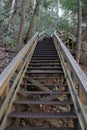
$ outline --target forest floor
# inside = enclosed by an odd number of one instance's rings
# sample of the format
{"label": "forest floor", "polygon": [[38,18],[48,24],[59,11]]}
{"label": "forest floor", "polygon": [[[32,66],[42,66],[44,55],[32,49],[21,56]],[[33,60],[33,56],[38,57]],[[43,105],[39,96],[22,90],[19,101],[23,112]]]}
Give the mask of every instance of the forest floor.
{"label": "forest floor", "polygon": [[80,68],[81,67],[83,71],[86,75],[87,77],[87,65],[80,64]]}
{"label": "forest floor", "polygon": [[[5,44],[0,44],[0,75],[7,66],[13,59],[15,56],[15,48],[17,47],[13,46],[8,45],[8,46]],[[21,48],[25,45],[21,44]]]}
{"label": "forest floor", "polygon": [[[2,42],[0,39],[0,74],[1,74],[8,64],[11,62],[15,55],[15,46],[7,45],[3,43]],[[82,69],[86,75],[87,77],[87,65],[81,64],[80,65]],[[21,44],[21,49],[24,45],[25,44]]]}

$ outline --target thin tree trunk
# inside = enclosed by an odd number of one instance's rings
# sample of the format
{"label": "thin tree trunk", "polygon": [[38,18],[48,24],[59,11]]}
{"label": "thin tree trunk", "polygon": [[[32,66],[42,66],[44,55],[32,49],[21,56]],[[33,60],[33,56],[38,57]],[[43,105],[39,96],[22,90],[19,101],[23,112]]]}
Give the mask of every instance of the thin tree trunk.
{"label": "thin tree trunk", "polygon": [[44,31],[46,31],[48,22],[47,21],[47,15],[48,17],[47,10],[48,12],[47,7],[45,7],[45,12],[44,25]]}
{"label": "thin tree trunk", "polygon": [[[40,31],[39,30],[40,24],[40,11],[38,13],[37,23],[36,28],[36,32]],[[40,10],[40,6],[39,9]]]}
{"label": "thin tree trunk", "polygon": [[10,11],[9,16],[7,27],[8,30],[10,27],[10,23],[15,11],[15,6],[16,0],[13,0],[12,3]]}
{"label": "thin tree trunk", "polygon": [[16,49],[16,54],[17,54],[20,48],[20,44],[22,43],[23,34],[25,21],[25,16],[26,10],[27,0],[23,0],[22,7],[21,16],[21,20],[20,24],[18,37],[18,41]]}
{"label": "thin tree trunk", "polygon": [[57,25],[56,28],[58,32],[59,29],[59,0],[56,0],[56,8],[57,20]]}
{"label": "thin tree trunk", "polygon": [[30,23],[27,34],[26,35],[24,42],[26,43],[29,38],[30,40],[31,34],[32,36],[32,31],[37,18],[38,14],[39,7],[40,1],[41,0],[36,0],[36,4],[34,12],[31,20]]}
{"label": "thin tree trunk", "polygon": [[76,49],[76,60],[79,64],[80,61],[80,57],[81,49],[81,42],[82,28],[82,4],[81,0],[78,0],[78,18],[77,31],[77,36]]}

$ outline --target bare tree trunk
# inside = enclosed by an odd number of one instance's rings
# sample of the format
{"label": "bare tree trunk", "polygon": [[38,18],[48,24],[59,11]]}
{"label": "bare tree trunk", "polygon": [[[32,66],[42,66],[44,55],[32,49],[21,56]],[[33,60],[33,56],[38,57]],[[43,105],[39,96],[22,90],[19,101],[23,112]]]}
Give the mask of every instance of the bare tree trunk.
{"label": "bare tree trunk", "polygon": [[56,28],[58,32],[59,29],[59,0],[56,0],[56,9],[57,19],[57,23]]}
{"label": "bare tree trunk", "polygon": [[48,22],[47,21],[48,14],[47,13],[48,10],[46,6],[45,8],[45,12],[44,25],[44,31],[46,31]]}
{"label": "bare tree trunk", "polygon": [[22,7],[21,16],[21,20],[20,24],[18,37],[18,41],[16,49],[16,54],[17,54],[20,48],[20,44],[22,43],[23,34],[25,21],[25,16],[26,10],[27,0],[23,0]]}
{"label": "bare tree trunk", "polygon": [[77,35],[76,48],[76,60],[79,64],[80,61],[80,57],[81,49],[81,42],[82,28],[82,4],[81,0],[78,0],[78,20],[77,31]]}
{"label": "bare tree trunk", "polygon": [[26,43],[29,38],[30,40],[31,34],[32,36],[32,31],[37,18],[39,8],[40,0],[36,0],[36,4],[34,12],[31,20],[30,23],[27,34],[26,35],[24,42]]}
{"label": "bare tree trunk", "polygon": [[10,27],[10,23],[15,11],[15,8],[16,0],[13,0],[12,3],[10,11],[9,16],[7,27],[8,30]]}
{"label": "bare tree trunk", "polygon": [[[37,23],[36,28],[36,32],[40,31],[39,30],[40,24],[40,11],[38,13]],[[40,6],[39,9],[40,10]]]}

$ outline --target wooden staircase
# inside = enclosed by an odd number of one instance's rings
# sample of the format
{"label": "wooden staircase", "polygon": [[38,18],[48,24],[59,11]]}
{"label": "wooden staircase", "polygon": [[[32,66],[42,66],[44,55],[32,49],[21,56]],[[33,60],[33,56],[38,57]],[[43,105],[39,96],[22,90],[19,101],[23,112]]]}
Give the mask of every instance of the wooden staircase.
{"label": "wooden staircase", "polygon": [[8,118],[9,122],[8,127],[4,129],[7,130],[79,130],[80,126],[76,112],[72,98],[66,79],[61,63],[61,62],[55,47],[53,43],[53,39],[51,38],[45,38],[41,41],[39,41],[36,47],[30,62],[20,85],[20,91],[18,91],[16,96],[17,98],[13,101],[12,108],[13,108],[11,113],[9,113]]}

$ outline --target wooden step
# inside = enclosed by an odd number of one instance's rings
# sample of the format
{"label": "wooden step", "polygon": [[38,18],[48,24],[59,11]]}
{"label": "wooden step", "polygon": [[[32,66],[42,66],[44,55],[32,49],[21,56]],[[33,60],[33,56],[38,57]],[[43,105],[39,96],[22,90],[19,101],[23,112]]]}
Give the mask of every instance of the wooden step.
{"label": "wooden step", "polygon": [[36,66],[32,67],[34,66],[30,66],[26,69],[28,70],[32,69],[30,70],[35,69],[33,70],[37,69],[36,70],[42,69],[40,70],[61,70],[62,71],[63,70],[62,67],[54,66],[55,67],[49,66],[44,66],[46,67],[42,66],[38,66],[34,67]]}
{"label": "wooden step", "polygon": [[46,60],[40,59],[42,60],[31,60],[30,64],[31,63],[39,63],[37,62],[41,63],[39,62],[44,63],[60,63],[60,60]]}
{"label": "wooden step", "polygon": [[[63,86],[63,85],[66,86],[66,83],[63,84],[62,82],[63,81],[65,81],[65,77],[32,77],[28,74],[30,73],[25,73],[27,76],[24,77],[23,80],[29,80],[28,76],[32,78],[32,79],[39,80],[50,80],[55,79],[56,80],[60,80],[60,83],[59,84]],[[62,80],[62,81],[61,81],[61,80]]]}
{"label": "wooden step", "polygon": [[[60,97],[66,96],[67,97],[67,96],[70,96],[70,93],[69,92],[65,92],[65,93],[64,92],[53,92],[53,91],[49,91],[49,93],[46,92],[41,92],[40,94],[39,92],[35,92],[35,91],[34,92],[31,92],[29,93],[29,91],[26,90],[26,91],[21,91],[16,94],[24,96],[26,98],[25,100],[27,101],[27,100],[30,101],[29,99],[27,99],[28,98],[28,96],[35,96],[37,100],[34,99],[34,100],[32,99],[34,101],[36,102],[40,101],[41,104],[41,101],[45,101],[45,102],[43,102],[44,103],[46,102],[47,105],[47,102],[48,102],[48,106],[50,104],[49,102],[53,102],[55,106],[56,103],[54,103],[55,102],[57,101],[58,104],[60,105],[61,104],[66,107],[66,103],[67,105],[74,105],[72,104],[72,100],[69,99],[69,100],[67,99],[67,100],[63,100],[60,102],[60,100],[59,99]],[[43,98],[37,99],[38,96],[44,97]],[[58,99],[58,100],[54,100],[54,99]],[[55,101],[53,102],[53,100]],[[58,97],[59,97],[59,98]],[[61,102],[62,102],[62,103]]]}
{"label": "wooden step", "polygon": [[38,67],[31,67],[33,66],[29,67],[28,66],[27,70],[62,70],[62,67],[57,68],[59,67],[48,67],[50,66],[46,67],[40,67],[42,66]]}
{"label": "wooden step", "polygon": [[45,54],[35,54],[31,57],[59,57],[58,54],[47,54],[43,53]]}
{"label": "wooden step", "polygon": [[78,130],[78,128],[74,127],[73,128],[67,127],[64,128],[60,127],[61,128],[56,127],[52,128],[54,127],[50,128],[46,128],[34,127],[30,127],[16,126],[11,126],[5,129],[6,130]]}
{"label": "wooden step", "polygon": [[32,57],[31,61],[32,59],[35,60],[42,60],[40,59],[47,60],[58,60],[60,58],[56,57]]}
{"label": "wooden step", "polygon": [[64,72],[63,71],[55,70],[30,70],[25,73],[27,74],[64,74]]}
{"label": "wooden step", "polygon": [[32,119],[40,118],[44,119],[48,118],[53,119],[77,119],[77,116],[75,114],[67,112],[63,113],[52,113],[48,112],[50,113],[42,112],[37,113],[35,112],[11,112],[13,113],[9,114],[8,118],[20,118],[23,119],[21,118],[26,119],[34,118]]}
{"label": "wooden step", "polygon": [[32,94],[35,95],[54,95],[52,94],[59,95],[70,95],[70,92],[66,91],[58,92],[54,91],[56,92],[48,92],[36,91],[30,91],[22,90],[18,92],[18,94],[27,95],[27,96]]}
{"label": "wooden step", "polygon": [[48,54],[49,55],[45,54],[38,55],[40,54],[35,54],[31,57],[58,57],[58,55],[54,55]]}
{"label": "wooden step", "polygon": [[56,51],[55,47],[51,46],[47,46],[47,45],[44,46],[40,45],[42,46],[38,46],[35,48],[35,52],[56,52]]}
{"label": "wooden step", "polygon": [[48,105],[63,105],[64,106],[68,105],[72,105],[74,104],[70,101],[49,101],[51,102],[47,101],[36,101],[22,100],[17,100],[13,102],[15,103],[14,104],[18,105],[16,104],[24,105],[41,105],[39,104]]}
{"label": "wooden step", "polygon": [[44,52],[45,55],[45,52],[51,52],[51,55],[53,51],[55,54],[56,50],[55,47],[49,46],[50,47],[46,46],[42,47],[44,46],[39,46],[35,48],[35,52],[41,53],[39,52]]}
{"label": "wooden step", "polygon": [[45,46],[41,45],[41,46],[38,45],[35,49],[35,51],[40,52],[44,51],[45,52],[50,52],[48,51],[55,52],[55,47],[54,46],[50,46],[44,45]]}
{"label": "wooden step", "polygon": [[40,54],[45,55],[57,55],[58,57],[58,54],[54,51],[56,50],[41,50],[43,51],[40,50],[39,52],[38,48],[36,51],[35,49],[34,55],[42,55]]}
{"label": "wooden step", "polygon": [[[61,83],[58,83],[54,84],[43,84],[43,85],[48,87],[53,86],[53,87],[58,86],[64,87],[65,86],[66,88],[67,84],[65,83],[66,84]],[[22,83],[21,86],[35,86],[37,84],[27,83]],[[26,79],[25,77],[24,79]],[[34,78],[33,77],[33,79],[34,79]],[[40,79],[41,79],[41,78],[40,77]],[[50,79],[51,79],[51,78],[50,77]]]}
{"label": "wooden step", "polygon": [[49,54],[50,51],[50,54],[57,54],[57,51],[56,53],[55,48],[53,49],[46,49],[45,47],[45,50],[40,48],[41,49],[37,48],[36,48],[34,52],[34,55],[36,53]]}
{"label": "wooden step", "polygon": [[38,66],[34,67],[30,66],[26,69],[30,70],[31,69],[43,69],[41,70],[45,69],[52,70],[50,69],[54,70],[52,69],[56,70],[54,69],[62,70],[62,67],[54,66],[56,67],[48,67],[50,66],[42,67],[43,66],[37,67]]}
{"label": "wooden step", "polygon": [[[59,63],[48,63],[47,64],[46,59],[44,63],[42,61],[41,63],[41,59],[39,62],[35,63],[34,63],[31,61],[29,65],[30,66],[61,66],[61,64]],[[47,61],[48,61],[48,60],[47,59]]]}

